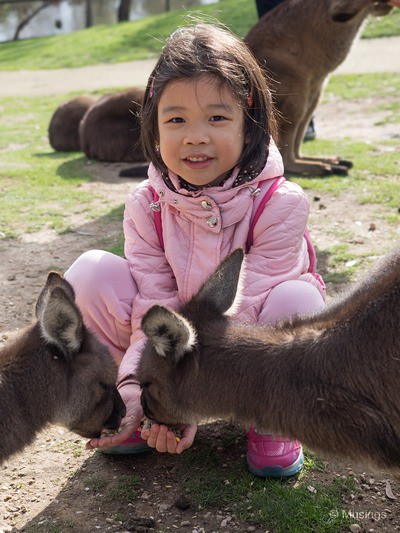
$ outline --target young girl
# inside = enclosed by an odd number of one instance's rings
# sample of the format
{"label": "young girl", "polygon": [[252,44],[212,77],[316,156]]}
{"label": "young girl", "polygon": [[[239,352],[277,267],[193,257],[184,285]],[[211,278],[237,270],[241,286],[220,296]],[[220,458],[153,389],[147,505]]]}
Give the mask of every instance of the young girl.
{"label": "young girl", "polygon": [[[307,197],[300,187],[288,181],[277,186],[276,178],[283,175],[282,160],[274,142],[275,126],[270,94],[263,73],[243,42],[227,31],[207,23],[177,30],[169,38],[147,85],[141,114],[143,147],[150,164],[148,178],[128,196],[124,215],[125,259],[100,251],[88,251],[76,261],[65,275],[76,290],[78,302],[86,322],[108,346],[119,366],[118,387],[128,410],[120,434],[90,440],[88,447],[116,453],[135,453],[151,447],[161,452],[180,453],[191,446],[197,430],[195,426],[184,426],[182,440],[177,444],[174,434],[164,426],[155,424],[150,430],[139,431],[142,414],[139,385],[135,377],[135,370],[145,338],[139,326],[143,313],[156,302],[176,310],[195,293],[223,259],[236,248],[245,247],[256,206],[270,188],[273,192],[254,227],[252,239],[247,252],[245,284],[237,318],[244,321],[270,323],[294,314],[312,312],[324,304],[324,286],[309,270],[310,262],[305,233],[309,209]],[[280,436],[259,433],[256,428],[250,428],[248,435],[248,463],[250,471],[259,476],[283,476],[295,474],[301,467],[303,455],[300,443]]]}

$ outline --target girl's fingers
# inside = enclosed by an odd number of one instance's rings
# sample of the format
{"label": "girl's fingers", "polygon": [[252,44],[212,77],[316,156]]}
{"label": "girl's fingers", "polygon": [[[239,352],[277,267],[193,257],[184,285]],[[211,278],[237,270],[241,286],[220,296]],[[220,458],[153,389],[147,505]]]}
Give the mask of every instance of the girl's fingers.
{"label": "girl's fingers", "polygon": [[127,425],[121,432],[116,435],[110,436],[103,436],[99,438],[95,438],[90,440],[86,445],[86,449],[91,450],[89,449],[102,448],[109,448],[120,444],[129,438],[136,429],[134,425]]}
{"label": "girl's fingers", "polygon": [[180,454],[191,446],[194,440],[197,430],[197,425],[190,425],[183,428],[182,437],[178,438],[168,427],[163,425],[153,424],[150,429],[142,429],[141,432],[142,438],[147,441],[148,445],[160,452],[176,453]]}
{"label": "girl's fingers", "polygon": [[151,428],[142,430],[142,438],[147,441],[147,443],[150,447],[155,448],[158,452],[163,453],[167,452],[173,454],[177,452],[177,448],[178,442],[175,435],[172,431],[168,430],[168,427],[164,425],[153,424]]}

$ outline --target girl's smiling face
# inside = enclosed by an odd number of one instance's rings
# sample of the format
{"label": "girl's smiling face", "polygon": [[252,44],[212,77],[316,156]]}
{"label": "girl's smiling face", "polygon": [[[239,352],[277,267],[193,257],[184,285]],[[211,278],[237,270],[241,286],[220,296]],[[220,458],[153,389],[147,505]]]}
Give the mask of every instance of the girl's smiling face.
{"label": "girl's smiling face", "polygon": [[239,160],[245,144],[244,131],[244,112],[228,87],[211,75],[206,74],[194,79],[173,81],[167,84],[160,97],[158,105],[158,123],[160,154],[166,166],[173,172],[191,184],[200,187],[207,185],[218,185]]}

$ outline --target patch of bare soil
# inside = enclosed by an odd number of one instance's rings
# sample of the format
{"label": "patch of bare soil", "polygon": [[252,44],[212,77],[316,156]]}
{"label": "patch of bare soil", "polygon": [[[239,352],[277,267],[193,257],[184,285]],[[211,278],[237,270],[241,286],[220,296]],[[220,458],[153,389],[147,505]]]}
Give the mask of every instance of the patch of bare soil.
{"label": "patch of bare soil", "polygon": [[[0,532],[72,532],[82,533],[107,532],[187,531],[193,533],[265,531],[261,528],[244,523],[236,516],[234,506],[223,506],[216,511],[200,508],[182,493],[181,482],[189,473],[183,457],[169,456],[151,452],[135,456],[117,457],[84,451],[84,441],[60,428],[51,427],[39,435],[32,446],[0,467]],[[114,240],[121,232],[121,222],[104,219],[89,221],[81,218],[72,220],[74,231],[59,236],[48,230],[13,240],[0,240],[1,265],[0,270],[1,300],[0,313],[1,327],[0,342],[8,338],[8,331],[21,327],[33,318],[33,306],[51,268],[63,272],[85,250],[101,246],[105,236]],[[350,242],[361,264],[366,258],[375,258],[399,244],[399,231],[386,222],[385,206],[368,204],[358,208],[357,199],[344,194],[337,199],[328,194],[321,195],[308,190],[312,206],[310,227],[318,253],[321,274],[326,271],[329,258],[327,250],[335,243]],[[391,532],[400,531],[400,487],[393,477],[384,472],[372,472],[369,468],[335,460],[324,461],[325,469],[310,473],[310,485],[331,483],[335,479],[355,478],[356,491],[345,494],[340,509],[332,509],[331,513],[345,513],[362,526],[362,531]],[[217,452],[221,465],[237,463],[237,468],[245,470],[246,439],[242,429],[226,424],[215,423],[201,427],[193,448],[201,453],[212,447]],[[93,181],[84,187],[95,190],[100,200],[113,208],[123,203],[128,190],[136,184],[133,180],[119,178],[118,173],[122,165],[92,163]],[[351,104],[342,102],[340,131],[361,139],[366,135],[378,138],[398,135],[398,131],[379,130],[379,126],[371,127],[377,117],[369,114],[369,130],[354,120]],[[337,109],[321,105],[317,117],[317,133],[324,137],[337,121]],[[228,449],[223,445],[226,434],[234,438],[235,446]],[[331,295],[341,287],[336,282],[327,288]],[[358,117],[364,116],[362,105],[358,104]],[[344,129],[343,124],[346,120],[351,129]],[[196,475],[194,466],[190,475]]]}

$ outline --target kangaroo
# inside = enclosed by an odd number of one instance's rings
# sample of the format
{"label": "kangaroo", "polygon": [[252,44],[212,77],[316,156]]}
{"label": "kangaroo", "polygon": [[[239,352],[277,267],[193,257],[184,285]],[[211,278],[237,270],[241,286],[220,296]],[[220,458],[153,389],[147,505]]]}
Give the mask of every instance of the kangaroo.
{"label": "kangaroo", "polygon": [[140,125],[137,117],[144,95],[144,90],[139,88],[132,88],[127,90],[104,95],[92,106],[88,110],[82,119],[79,126],[80,148],[89,159],[110,162],[143,162],[145,158],[139,141],[140,135]]}
{"label": "kangaroo", "polygon": [[392,9],[387,0],[286,0],[262,17],[256,25],[252,27],[244,39],[265,71],[268,78],[278,112],[279,146],[282,155],[286,172],[294,174],[319,175],[339,174],[346,175],[353,164],[340,158],[302,157],[301,146],[307,126],[316,108],[328,76],[333,71],[344,61],[363,23],[369,15],[379,16],[388,14]]}
{"label": "kangaroo", "polygon": [[56,151],[80,151],[79,126],[80,122],[87,111],[94,103],[96,99],[90,96],[80,96],[60,104],[53,114],[49,124],[48,132],[50,145]]}
{"label": "kangaroo", "polygon": [[59,424],[87,439],[100,436],[102,428],[117,429],[125,412],[124,403],[116,388],[117,369],[110,353],[84,325],[81,314],[74,301],[74,292],[70,284],[56,272],[48,274],[47,282],[38,299],[36,306],[36,322],[18,333],[0,351],[0,464],[32,442],[37,434],[48,424]]}
{"label": "kangaroo", "polygon": [[195,296],[177,313],[158,305],[152,306],[142,319],[142,328],[148,338],[137,371],[137,377],[142,387],[142,404],[146,418],[170,425],[186,424],[212,418],[234,419],[243,424],[255,424],[257,428],[298,439],[312,450],[371,463],[378,467],[398,471],[400,466],[400,334],[400,247],[371,274],[345,296],[338,299],[312,315],[294,317],[275,326],[241,324],[225,314],[234,302],[244,253],[239,249],[228,256]]}

